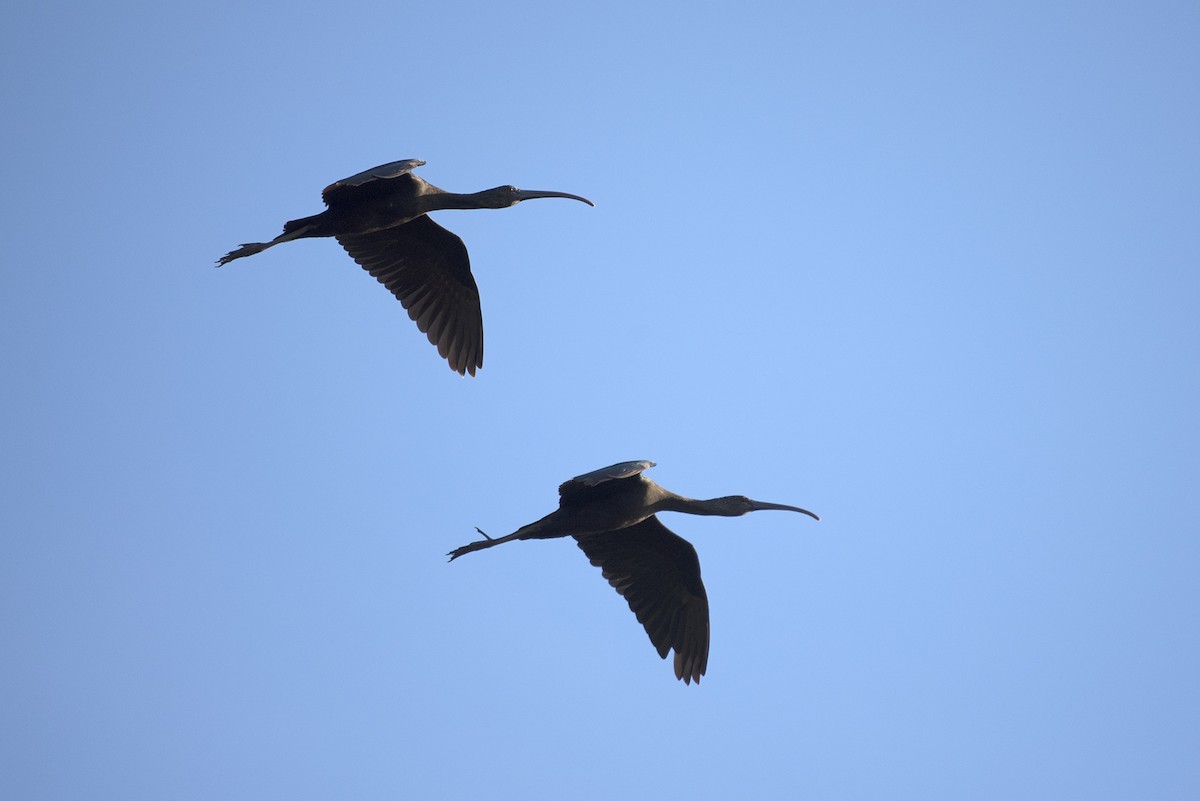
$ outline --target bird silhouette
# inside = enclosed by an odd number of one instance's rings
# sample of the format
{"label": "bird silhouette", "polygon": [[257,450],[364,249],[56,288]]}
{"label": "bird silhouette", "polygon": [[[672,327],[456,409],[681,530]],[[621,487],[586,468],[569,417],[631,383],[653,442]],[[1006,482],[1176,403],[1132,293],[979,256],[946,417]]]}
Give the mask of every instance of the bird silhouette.
{"label": "bird silhouette", "polygon": [[507,536],[492,538],[477,528],[484,538],[450,551],[450,562],[466,554],[516,540],[573,537],[590,561],[625,599],[662,659],[673,649],[675,676],[689,684],[705,675],[709,649],[709,606],[695,547],[662,525],[656,513],[669,511],[700,515],[739,516],[758,510],[782,510],[798,512],[819,520],[816,514],[798,507],[752,500],[743,496],[727,496],[706,500],[686,498],[666,490],[642,474],[656,463],[644,460],[623,462],[578,476],[559,486],[559,509]]}
{"label": "bird silhouette", "polygon": [[334,236],[351,257],[397,297],[410,316],[455,372],[474,375],[483,362],[483,327],[479,292],[470,268],[469,256],[461,239],[426,216],[428,212],[447,209],[507,208],[525,200],[540,198],[567,198],[594,205],[589,199],[568,193],[519,189],[508,185],[468,194],[445,192],[411,173],[425,161],[411,159],[387,163],[331,184],[321,193],[327,209],[319,214],[286,222],[283,234],[268,242],[243,244],[218,260],[218,267],[294,239]]}

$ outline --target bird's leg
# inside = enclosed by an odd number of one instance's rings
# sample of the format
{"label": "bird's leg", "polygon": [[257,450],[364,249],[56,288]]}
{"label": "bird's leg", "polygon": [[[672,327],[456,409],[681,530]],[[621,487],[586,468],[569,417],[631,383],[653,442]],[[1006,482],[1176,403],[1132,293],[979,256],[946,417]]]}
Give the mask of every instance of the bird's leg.
{"label": "bird's leg", "polygon": [[468,553],[516,540],[531,538],[530,532],[531,526],[527,526],[511,534],[497,538],[492,538],[476,526],[476,530],[485,538],[467,544],[449,552],[450,561]]}
{"label": "bird's leg", "polygon": [[263,243],[246,243],[222,257],[217,261],[217,266],[222,266],[236,259],[256,254],[278,244],[313,235],[313,224],[304,222],[310,217],[303,220],[292,221],[286,224],[284,233],[269,242]]}
{"label": "bird's leg", "polygon": [[485,539],[472,542],[457,548],[447,554],[450,558],[450,562],[461,556],[474,551],[490,547],[500,543],[496,540],[485,535]]}
{"label": "bird's leg", "polygon": [[467,553],[491,547],[515,540],[535,539],[565,536],[562,531],[550,525],[559,513],[555,512],[540,520],[522,527],[512,534],[497,538],[492,538],[476,526],[476,531],[485,538],[460,547],[448,553],[451,561]]}
{"label": "bird's leg", "polygon": [[492,538],[476,526],[476,529],[485,539],[475,541],[449,552],[450,560],[451,561],[467,553],[483,549],[507,542],[518,538],[516,534],[510,535],[500,538]]}
{"label": "bird's leg", "polygon": [[236,259],[256,254],[272,246],[273,243],[245,243],[235,250],[230,252],[218,260],[217,266],[222,266]]}

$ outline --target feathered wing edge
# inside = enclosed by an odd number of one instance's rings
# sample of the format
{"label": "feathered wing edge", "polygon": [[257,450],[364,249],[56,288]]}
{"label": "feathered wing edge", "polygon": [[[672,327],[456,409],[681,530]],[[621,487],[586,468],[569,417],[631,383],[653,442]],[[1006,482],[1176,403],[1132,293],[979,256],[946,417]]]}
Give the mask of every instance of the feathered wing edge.
{"label": "feathered wing edge", "polygon": [[366,234],[338,236],[338,241],[354,260],[386,287],[402,304],[411,318],[456,372],[474,375],[483,362],[483,324],[478,288],[471,272],[467,251],[461,239],[423,215],[399,226]]}
{"label": "feathered wing edge", "polygon": [[611,532],[575,537],[591,564],[601,568],[603,576],[625,599],[662,659],[673,649],[675,675],[686,683],[699,682],[706,671],[709,646],[709,610],[706,592],[701,580],[699,562],[694,546],[669,530],[653,516],[638,524]]}

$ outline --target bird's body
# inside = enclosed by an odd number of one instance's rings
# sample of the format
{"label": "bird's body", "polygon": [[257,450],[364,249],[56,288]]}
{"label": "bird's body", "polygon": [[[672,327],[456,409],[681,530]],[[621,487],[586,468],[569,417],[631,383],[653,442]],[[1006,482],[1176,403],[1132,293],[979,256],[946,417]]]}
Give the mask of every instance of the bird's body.
{"label": "bird's body", "polygon": [[319,214],[286,222],[283,234],[267,243],[247,243],[218,260],[219,266],[295,239],[334,236],[355,261],[371,273],[400,300],[418,326],[456,372],[473,375],[482,364],[483,347],[482,317],[478,289],[470,268],[468,253],[460,238],[425,216],[431,211],[449,209],[504,208],[528,199],[551,197],[574,199],[594,205],[583,197],[559,192],[524,190],[504,186],[469,194],[451,193],[436,187],[410,172],[426,162],[414,158],[382,165],[331,184],[321,194],[328,208]]}
{"label": "bird's body", "polygon": [[465,554],[515,540],[573,537],[594,566],[601,567],[604,577],[624,596],[663,659],[673,648],[676,678],[698,682],[706,669],[709,644],[708,603],[695,547],[666,528],[656,517],[658,512],[670,511],[704,515],[739,516],[751,511],[773,509],[799,512],[820,519],[813,513],[798,507],[755,501],[740,495],[704,500],[690,499],[668,491],[641,474],[655,463],[647,461],[628,461],[587,473],[559,485],[560,509],[506,536],[476,541],[450,552],[451,561]]}

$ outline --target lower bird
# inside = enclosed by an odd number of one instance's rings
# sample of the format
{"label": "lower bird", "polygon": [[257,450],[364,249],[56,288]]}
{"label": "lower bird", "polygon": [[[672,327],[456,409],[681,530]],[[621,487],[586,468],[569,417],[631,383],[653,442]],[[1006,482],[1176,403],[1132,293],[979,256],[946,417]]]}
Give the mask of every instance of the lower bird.
{"label": "lower bird", "polygon": [[475,193],[461,194],[444,191],[411,173],[425,161],[410,159],[384,164],[328,185],[321,194],[328,208],[319,214],[286,222],[282,234],[269,242],[247,243],[218,260],[219,266],[298,238],[335,237],[352,258],[394,294],[453,370],[474,376],[483,359],[483,327],[479,292],[471,270],[467,250],[460,238],[428,218],[427,212],[448,209],[506,208],[532,198],[567,198],[593,205],[587,198],[561,192],[518,189],[512,186],[501,186]]}
{"label": "lower bird", "polygon": [[668,491],[641,474],[656,463],[644,460],[623,462],[581,475],[559,485],[559,509],[507,536],[492,538],[477,528],[484,539],[459,547],[448,554],[451,561],[468,553],[516,540],[573,537],[590,561],[626,600],[663,660],[673,649],[675,676],[688,684],[699,681],[706,672],[709,648],[709,606],[696,551],[691,544],[666,528],[655,515],[660,512],[680,512],[699,515],[740,516],[757,510],[781,510],[798,512],[819,520],[816,514],[798,507],[752,500],[743,496],[728,496],[705,500],[687,498]]}

